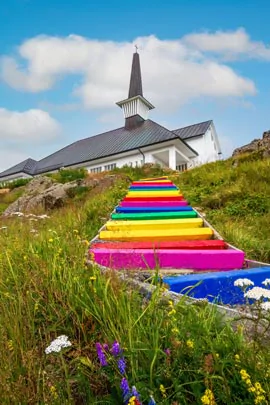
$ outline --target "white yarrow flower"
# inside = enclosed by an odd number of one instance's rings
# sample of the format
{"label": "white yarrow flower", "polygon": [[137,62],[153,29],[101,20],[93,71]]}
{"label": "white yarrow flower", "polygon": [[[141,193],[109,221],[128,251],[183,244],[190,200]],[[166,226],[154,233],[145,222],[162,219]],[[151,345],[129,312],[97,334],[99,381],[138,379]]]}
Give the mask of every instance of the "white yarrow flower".
{"label": "white yarrow flower", "polygon": [[263,298],[265,298],[270,299],[270,290],[264,289],[266,288],[258,287],[254,287],[245,293],[244,296],[245,297],[250,299],[259,300]]}
{"label": "white yarrow flower", "polygon": [[269,311],[270,309],[270,302],[264,302],[261,304],[261,308],[264,310]]}
{"label": "white yarrow flower", "polygon": [[266,286],[270,285],[270,279],[268,278],[266,279],[261,283]]}
{"label": "white yarrow flower", "polygon": [[244,278],[240,278],[234,281],[234,286],[242,288],[243,287],[254,286],[254,281],[253,283],[250,279]]}
{"label": "white yarrow flower", "polygon": [[51,342],[51,344],[45,349],[45,353],[48,354],[49,354],[53,352],[59,352],[64,348],[66,348],[72,346],[71,342],[69,341],[67,336],[65,335],[61,335]]}

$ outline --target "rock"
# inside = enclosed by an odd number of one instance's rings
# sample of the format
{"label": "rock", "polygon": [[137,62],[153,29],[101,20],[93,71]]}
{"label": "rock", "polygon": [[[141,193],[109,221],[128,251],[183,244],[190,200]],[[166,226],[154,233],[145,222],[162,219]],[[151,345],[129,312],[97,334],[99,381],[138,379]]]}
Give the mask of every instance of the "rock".
{"label": "rock", "polygon": [[238,148],[233,151],[232,157],[235,157],[245,153],[261,152],[262,153],[262,157],[269,157],[270,155],[270,130],[263,132],[262,139],[255,139],[251,142],[248,144]]}
{"label": "rock", "polygon": [[15,212],[30,212],[39,208],[42,208],[46,210],[50,210],[64,206],[64,202],[68,197],[68,191],[78,186],[78,182],[76,181],[64,184],[58,183],[54,183],[52,179],[45,176],[35,178],[27,185],[25,189],[25,193],[20,197],[13,203],[4,211],[3,216],[11,215]]}

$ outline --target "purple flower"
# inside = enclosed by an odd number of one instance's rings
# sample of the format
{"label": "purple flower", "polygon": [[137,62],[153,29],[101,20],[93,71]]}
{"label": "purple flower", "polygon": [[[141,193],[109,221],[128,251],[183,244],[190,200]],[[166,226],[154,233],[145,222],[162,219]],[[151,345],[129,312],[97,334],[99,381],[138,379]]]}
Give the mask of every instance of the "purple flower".
{"label": "purple flower", "polygon": [[97,353],[101,366],[106,366],[108,365],[105,354],[104,354],[102,346],[100,343],[96,343],[96,349]]}
{"label": "purple flower", "polygon": [[151,396],[150,395],[150,400],[148,404],[149,405],[156,405],[156,403],[153,397]]}
{"label": "purple flower", "polygon": [[122,391],[122,395],[124,400],[124,402],[128,400],[130,396],[130,390],[127,379],[126,378],[122,378],[121,382],[120,387]]}
{"label": "purple flower", "polygon": [[117,357],[122,351],[120,347],[120,345],[116,340],[112,345],[111,352],[115,358],[116,357]]}
{"label": "purple flower", "polygon": [[170,356],[171,352],[169,348],[168,348],[164,350],[164,353],[168,356]]}
{"label": "purple flower", "polygon": [[125,372],[126,367],[126,363],[124,358],[120,358],[118,361],[118,367],[121,374],[124,374]]}
{"label": "purple flower", "polygon": [[140,395],[135,386],[132,386],[132,396],[135,396],[138,400],[140,397]]}
{"label": "purple flower", "polygon": [[109,347],[108,344],[103,344],[103,348],[105,351],[109,351]]}

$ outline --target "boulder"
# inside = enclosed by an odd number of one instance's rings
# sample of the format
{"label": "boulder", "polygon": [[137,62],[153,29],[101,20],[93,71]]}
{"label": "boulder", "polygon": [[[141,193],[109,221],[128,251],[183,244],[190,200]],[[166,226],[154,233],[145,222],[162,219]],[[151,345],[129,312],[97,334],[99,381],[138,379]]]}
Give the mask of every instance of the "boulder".
{"label": "boulder", "polygon": [[238,148],[233,151],[232,157],[236,157],[242,154],[249,153],[257,152],[261,152],[262,153],[262,157],[269,157],[270,155],[270,130],[263,132],[263,134],[262,139],[254,139],[253,141],[248,144]]}

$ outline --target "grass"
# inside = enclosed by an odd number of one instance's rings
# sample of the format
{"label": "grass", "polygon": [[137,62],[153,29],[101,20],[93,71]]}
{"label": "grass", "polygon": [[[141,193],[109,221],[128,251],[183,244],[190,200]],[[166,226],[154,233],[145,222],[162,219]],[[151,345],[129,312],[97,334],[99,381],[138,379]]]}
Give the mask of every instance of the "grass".
{"label": "grass", "polygon": [[[270,356],[268,349],[251,339],[245,340],[243,329],[234,330],[229,321],[225,322],[213,306],[206,305],[187,305],[184,298],[177,305],[159,300],[165,287],[157,283],[156,291],[149,300],[144,300],[138,293],[119,281],[114,272],[104,275],[95,267],[85,267],[85,254],[88,241],[93,237],[109,215],[116,203],[125,195],[128,184],[127,177],[122,174],[116,176],[114,184],[101,194],[95,194],[85,190],[70,204],[52,213],[49,219],[31,223],[27,218],[6,219],[1,222],[8,228],[0,230],[0,354],[1,358],[0,377],[0,404],[124,404],[120,387],[122,377],[115,358],[107,353],[108,366],[101,367],[96,351],[96,342],[111,344],[117,340],[124,350],[126,365],[125,377],[131,386],[135,385],[141,396],[141,403],[147,404],[152,394],[157,404],[171,405],[206,404],[267,404],[270,400],[269,366]],[[222,209],[222,215],[207,206],[210,196],[206,189],[210,188],[221,198],[222,181],[229,183],[228,163],[222,161],[211,168],[212,180],[208,169],[202,168],[174,178],[192,201],[197,200],[218,224],[222,217],[228,221],[227,202]],[[45,349],[58,335],[68,335],[72,346],[57,353],[45,354]],[[163,172],[155,167],[152,171],[148,168],[143,174],[140,169],[129,169],[127,176],[134,179]],[[234,232],[231,221],[231,238],[244,244],[244,233]],[[242,221],[249,217],[245,215],[237,218],[237,226]],[[247,235],[245,244],[251,243]],[[237,179],[232,184],[235,191]],[[260,394],[259,385],[265,392]],[[263,216],[258,214],[256,221]]]}

